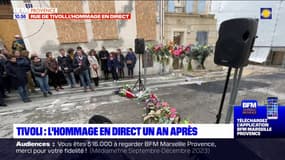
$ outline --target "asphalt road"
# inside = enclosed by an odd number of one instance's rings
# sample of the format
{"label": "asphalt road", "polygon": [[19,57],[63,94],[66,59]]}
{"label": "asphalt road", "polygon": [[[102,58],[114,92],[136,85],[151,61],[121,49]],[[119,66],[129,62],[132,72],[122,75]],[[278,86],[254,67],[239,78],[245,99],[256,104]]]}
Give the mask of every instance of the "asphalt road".
{"label": "asphalt road", "polygon": [[[223,89],[225,80],[220,80],[216,81],[206,82],[199,84],[189,84],[158,88],[155,92],[161,100],[168,102],[171,106],[176,107],[178,111],[184,119],[188,119],[194,123],[214,123],[216,119],[216,115],[219,107]],[[279,102],[285,104],[285,73],[275,73],[273,74],[250,76],[242,79],[237,97],[236,104],[238,104],[244,99],[256,99],[260,104],[264,104],[265,100],[270,96],[275,96],[279,97]],[[141,115],[144,113],[143,108],[144,104],[141,104],[133,100],[123,100],[119,102],[99,106],[95,109],[96,113],[102,114],[108,117],[116,123],[141,123],[142,121]],[[231,87],[231,82],[230,82],[225,103],[221,122],[224,122],[224,117],[226,114],[228,107],[229,94]],[[111,96],[112,97],[101,97],[102,99],[109,100],[115,97]]]}
{"label": "asphalt road", "polygon": [[[106,116],[111,119],[114,123],[143,123],[142,116],[144,112],[144,104],[134,100],[132,100],[112,94],[113,89],[94,92],[67,94],[62,94],[54,95],[48,98],[34,98],[32,103],[24,104],[18,101],[14,101],[6,108],[0,108],[0,137],[12,137],[12,125],[15,123],[87,123],[89,118],[94,114],[98,114]],[[150,86],[160,99],[168,102],[171,106],[176,107],[183,119],[187,119],[194,123],[214,123],[218,109],[224,84],[224,78],[221,80],[215,80],[205,81],[201,80],[186,82],[180,79],[176,81],[172,80],[166,83],[161,82]],[[278,96],[281,104],[285,104],[285,90],[284,86],[285,72],[276,72],[272,74],[255,75],[242,78],[239,92],[236,103],[239,104],[242,99],[256,99],[262,104],[268,96]],[[226,99],[221,122],[223,122],[227,108],[229,93]],[[63,92],[74,92],[76,91],[65,91]],[[228,92],[231,90],[229,86]]]}

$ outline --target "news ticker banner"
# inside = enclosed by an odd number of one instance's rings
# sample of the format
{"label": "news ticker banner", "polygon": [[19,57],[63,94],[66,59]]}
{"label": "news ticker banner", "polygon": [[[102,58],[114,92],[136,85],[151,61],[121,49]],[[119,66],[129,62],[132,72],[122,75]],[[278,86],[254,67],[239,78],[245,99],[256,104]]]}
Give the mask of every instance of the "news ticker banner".
{"label": "news ticker banner", "polygon": [[[281,147],[272,147],[277,145],[284,141],[278,139],[279,141],[270,140],[248,139],[244,141],[236,139],[0,139],[0,154],[1,160],[53,160],[78,159],[82,160],[89,159],[95,159],[134,160],[140,160],[153,159],[168,160],[172,159],[177,160],[187,160],[191,159],[210,160],[248,160],[261,160],[260,156],[265,159],[283,160],[285,152],[281,151],[285,149]],[[261,145],[263,147],[257,147]]]}
{"label": "news ticker banner", "polygon": [[256,100],[243,100],[240,106],[234,106],[234,124],[14,124],[13,131],[13,138],[23,138],[27,139],[32,138],[40,139],[42,138],[46,139],[57,138],[63,139],[74,138],[114,139],[115,138],[122,139],[150,139],[154,138],[163,139],[171,138],[180,139],[226,139],[230,138],[253,137],[280,138],[285,138],[285,106],[279,105],[277,97],[268,97],[266,105],[259,105]]}
{"label": "news ticker banner", "polygon": [[235,137],[247,137],[278,138],[285,137],[285,106],[279,105],[277,97],[268,97],[265,105],[259,105],[256,100],[243,100],[240,106],[235,106],[234,111],[234,129]]}
{"label": "news ticker banner", "polygon": [[131,19],[131,14],[129,13],[59,13],[57,12],[57,8],[14,8],[13,11],[13,18],[16,19],[21,20],[19,19],[28,20],[26,19],[33,20],[127,20]]}
{"label": "news ticker banner", "polygon": [[162,139],[172,138],[177,139],[185,139],[189,138],[198,139],[225,139],[234,138],[234,132],[233,124],[164,124],[166,125],[158,124],[14,124],[13,129],[13,138],[30,139],[52,139],[56,138],[63,139],[76,138],[80,139],[84,138],[105,139],[151,139],[155,138]]}

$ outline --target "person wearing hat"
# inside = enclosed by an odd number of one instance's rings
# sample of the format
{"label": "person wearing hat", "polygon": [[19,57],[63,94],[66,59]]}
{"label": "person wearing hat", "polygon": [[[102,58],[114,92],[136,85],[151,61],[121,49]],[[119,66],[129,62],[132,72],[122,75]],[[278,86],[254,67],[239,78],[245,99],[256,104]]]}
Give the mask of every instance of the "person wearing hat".
{"label": "person wearing hat", "polygon": [[15,51],[15,50],[20,51],[26,50],[26,48],[25,44],[23,40],[20,36],[21,35],[15,35],[14,37],[15,39],[12,44],[12,50]]}

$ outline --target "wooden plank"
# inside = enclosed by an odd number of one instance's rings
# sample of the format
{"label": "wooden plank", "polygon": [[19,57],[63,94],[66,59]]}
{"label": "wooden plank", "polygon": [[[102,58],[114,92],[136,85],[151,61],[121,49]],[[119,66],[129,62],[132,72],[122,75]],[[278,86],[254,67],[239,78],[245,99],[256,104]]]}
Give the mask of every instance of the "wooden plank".
{"label": "wooden plank", "polygon": [[144,0],[136,0],[135,2],[136,18],[137,34],[137,38],[143,38],[146,40],[156,40],[156,1]]}
{"label": "wooden plank", "polygon": [[[71,20],[55,20],[56,27],[58,35],[58,39],[60,43],[75,43],[86,42],[88,41],[87,34],[87,30],[85,25],[85,21]],[[55,0],[51,0],[50,3],[51,3],[51,7],[57,8],[58,9],[58,13],[83,13],[83,8],[82,1],[76,1],[72,0],[66,1],[68,0],[61,1]]]}
{"label": "wooden plank", "polygon": [[[118,26],[116,21],[114,20],[94,20],[93,19],[92,24],[94,39],[97,40],[109,40],[118,39]],[[113,0],[105,0],[107,1],[101,0],[99,1],[89,0],[89,7],[90,13],[114,13],[116,12],[115,7],[115,1]]]}

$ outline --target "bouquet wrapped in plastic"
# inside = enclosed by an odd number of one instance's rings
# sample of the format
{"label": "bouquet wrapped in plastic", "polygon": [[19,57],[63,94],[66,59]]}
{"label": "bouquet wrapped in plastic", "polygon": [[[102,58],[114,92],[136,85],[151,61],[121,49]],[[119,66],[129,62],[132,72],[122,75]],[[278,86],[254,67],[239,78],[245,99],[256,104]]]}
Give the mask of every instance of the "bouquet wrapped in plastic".
{"label": "bouquet wrapped in plastic", "polygon": [[147,89],[148,90],[138,92],[136,95],[138,101],[143,102],[144,102],[148,99],[150,98],[151,91]]}
{"label": "bouquet wrapped in plastic", "polygon": [[119,94],[121,96],[129,98],[136,98],[136,95],[130,91],[125,89],[120,89]]}

